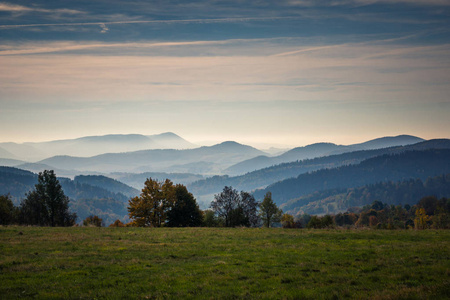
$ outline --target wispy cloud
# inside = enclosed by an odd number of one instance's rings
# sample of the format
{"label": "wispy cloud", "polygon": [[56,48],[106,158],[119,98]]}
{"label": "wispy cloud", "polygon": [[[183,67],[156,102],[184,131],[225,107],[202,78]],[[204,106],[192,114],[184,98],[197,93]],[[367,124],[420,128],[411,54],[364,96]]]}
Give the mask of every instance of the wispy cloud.
{"label": "wispy cloud", "polygon": [[[273,57],[267,56],[175,57],[83,55],[29,55],[10,57],[0,57],[3,72],[0,76],[0,87],[3,99],[34,99],[33,95],[39,94],[41,99],[74,99],[78,102],[106,99],[113,102],[125,99],[140,101],[154,100],[169,101],[211,101],[215,102],[248,100],[269,101],[287,100],[296,101],[310,100],[359,101],[378,101],[382,99],[398,100],[407,103],[424,99],[431,101],[441,101],[448,98],[450,67],[448,63],[450,45],[418,47],[383,45],[356,45],[348,44],[329,48],[325,51],[320,50],[292,55]],[[182,43],[157,43],[161,47],[171,45],[182,46],[189,45],[208,46],[214,43],[202,41]]]}
{"label": "wispy cloud", "polygon": [[450,6],[450,1],[446,0],[331,0],[318,1],[308,0],[288,0],[284,3],[294,6],[313,7],[327,6],[331,7],[336,6],[348,6],[361,5],[384,4],[407,4],[429,6]]}
{"label": "wispy cloud", "polygon": [[267,21],[274,20],[272,21],[287,19],[295,19],[299,17],[240,17],[238,18],[224,18],[206,19],[202,19],[164,20],[140,20],[120,21],[98,22],[90,22],[68,23],[58,23],[36,24],[22,24],[4,25],[0,25],[0,29],[10,29],[30,27],[38,27],[61,26],[103,26],[117,24],[153,24],[172,24],[195,23],[226,23],[239,22],[262,21]]}
{"label": "wispy cloud", "polygon": [[0,2],[0,11],[4,11],[18,13],[32,12],[53,13],[75,14],[78,14],[83,13],[82,11],[70,9],[48,9],[37,7],[32,7],[14,4],[12,4],[4,2]]}
{"label": "wispy cloud", "polygon": [[446,0],[349,0],[345,1],[340,1],[345,3],[352,2],[362,4],[369,4],[380,3],[395,4],[399,3],[400,4],[411,4],[418,5],[431,6],[429,5],[436,6],[450,6],[450,1]]}
{"label": "wispy cloud", "polygon": [[[147,48],[170,47],[197,46],[204,46],[221,45],[237,43],[248,43],[265,41],[269,41],[272,39],[233,39],[229,40],[203,41],[169,42],[144,42],[104,43],[96,42],[92,43],[86,42],[42,42],[0,46],[0,56],[15,55],[22,55],[65,52],[83,50],[126,48]],[[105,26],[101,28],[106,31],[109,29]]]}

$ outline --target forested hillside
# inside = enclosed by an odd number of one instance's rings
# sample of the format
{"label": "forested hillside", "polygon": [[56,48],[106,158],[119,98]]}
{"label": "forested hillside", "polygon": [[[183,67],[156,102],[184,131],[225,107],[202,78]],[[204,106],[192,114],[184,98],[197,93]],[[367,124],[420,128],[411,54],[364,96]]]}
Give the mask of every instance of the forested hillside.
{"label": "forested hillside", "polygon": [[255,171],[239,176],[215,176],[189,184],[189,188],[195,195],[206,195],[219,192],[225,186],[232,186],[239,189],[251,191],[257,189],[265,188],[269,185],[285,179],[296,177],[302,174],[322,169],[334,168],[359,163],[366,159],[386,154],[400,153],[406,151],[414,150],[439,149],[450,149],[450,140],[445,139],[427,141],[412,145],[379,149],[375,150],[365,150],[304,160],[281,164]]}
{"label": "forested hillside", "polygon": [[128,197],[135,197],[140,193],[138,189],[133,188],[121,182],[111,178],[105,176],[97,175],[79,175],[74,178],[75,183],[87,184],[93,186],[99,187],[114,193],[120,193]]}
{"label": "forested hillside", "polygon": [[354,207],[360,207],[371,204],[375,201],[380,201],[392,205],[415,205],[421,198],[432,195],[438,198],[450,197],[450,174],[435,176],[422,181],[421,179],[410,179],[396,182],[390,181],[371,184],[355,188],[326,190],[306,195],[299,198],[291,200],[280,206],[284,211],[294,215],[298,215],[306,213],[311,215],[332,214],[345,211],[349,208]]}
{"label": "forested hillside", "polygon": [[239,176],[215,176],[189,184],[189,188],[196,194],[201,195],[215,193],[219,191],[225,186],[232,186],[244,190],[253,190],[259,188],[263,188],[268,185],[284,179],[295,177],[301,174],[327,168],[331,168],[358,163],[368,158],[386,153],[387,150],[367,150],[323,157],[281,164],[255,171]]}
{"label": "forested hillside", "polygon": [[132,173],[122,173],[118,172],[116,173],[111,173],[109,176],[134,188],[138,190],[142,190],[145,180],[149,178],[156,179],[162,181],[166,179],[169,179],[175,183],[186,185],[198,180],[205,178],[201,175],[189,173],[174,173],[156,172]]}
{"label": "forested hillside", "polygon": [[267,191],[271,191],[274,199],[277,204],[282,204],[288,201],[314,192],[340,188],[351,188],[384,181],[395,181],[413,178],[418,178],[424,180],[430,176],[434,176],[447,173],[450,173],[450,149],[435,150],[417,151],[410,151],[398,154],[390,155],[385,155],[368,159],[356,165],[344,166],[331,169],[324,169],[310,173],[302,174],[295,178],[287,179],[271,185],[264,189],[255,191],[254,195],[257,199],[261,199]]}
{"label": "forested hillside", "polygon": [[[113,223],[117,218],[126,221],[127,217],[126,207],[130,197],[125,195],[121,192],[114,192],[119,190],[118,187],[125,193],[129,192],[135,194],[140,192],[124,184],[105,177],[89,176],[78,178],[81,180],[73,180],[66,178],[58,178],[64,192],[70,199],[69,205],[72,211],[78,214],[78,221],[82,220],[93,213],[104,219],[105,222]],[[16,205],[19,205],[21,199],[25,198],[26,193],[32,190],[37,182],[37,174],[15,168],[7,167],[0,167],[0,195],[5,195],[9,194]],[[109,186],[105,182],[115,182]],[[93,185],[87,183],[92,179]],[[96,185],[104,184],[104,188]]]}
{"label": "forested hillside", "polygon": [[274,165],[299,160],[312,159],[317,157],[321,157],[357,151],[366,150],[374,150],[383,148],[396,147],[419,143],[425,141],[422,139],[417,137],[406,135],[399,135],[401,136],[379,138],[362,143],[349,145],[338,145],[331,143],[317,143],[301,147],[294,148],[280,155],[272,157],[264,156],[260,156],[244,161],[232,166],[226,170],[228,174],[238,175],[242,174]]}

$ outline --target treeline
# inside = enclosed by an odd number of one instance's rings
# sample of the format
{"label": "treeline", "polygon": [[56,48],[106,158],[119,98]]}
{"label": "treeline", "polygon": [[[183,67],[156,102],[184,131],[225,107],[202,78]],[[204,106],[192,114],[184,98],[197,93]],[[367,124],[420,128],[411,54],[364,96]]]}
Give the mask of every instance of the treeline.
{"label": "treeline", "polygon": [[424,229],[428,228],[441,229],[450,229],[450,199],[446,198],[439,199],[434,196],[428,196],[421,199],[417,204],[412,206],[408,204],[404,205],[391,205],[378,201],[374,201],[371,205],[367,205],[362,208],[353,208],[344,213],[340,213],[333,215],[318,216],[314,215],[304,214],[294,219],[292,223],[283,225],[284,227],[297,228],[334,228],[338,227],[355,228],[365,227],[375,229]]}
{"label": "treeline", "polygon": [[[128,220],[124,222],[118,218],[113,221],[113,214],[107,220],[95,213],[95,202],[83,201],[86,208],[83,226],[105,226],[105,221],[113,227],[131,226],[142,227],[195,227],[199,226],[214,227],[264,227],[281,226],[289,228],[367,227],[381,229],[403,229],[412,228],[421,229],[430,228],[445,229],[450,228],[450,199],[431,196],[424,197],[415,205],[401,203],[403,193],[416,193],[421,185],[431,188],[443,187],[442,194],[448,194],[448,182],[450,182],[450,175],[431,177],[423,183],[419,180],[411,180],[396,184],[386,183],[373,185],[357,191],[353,190],[352,197],[362,197],[371,191],[377,191],[374,195],[382,198],[390,188],[397,190],[398,204],[389,204],[378,201],[360,208],[356,207],[348,209],[345,213],[329,214],[322,216],[306,214],[299,215],[294,218],[291,214],[283,213],[272,198],[272,194],[267,192],[262,202],[258,202],[250,193],[243,191],[239,192],[231,187],[225,186],[221,192],[215,195],[209,209],[201,211],[195,198],[184,185],[174,184],[168,179],[161,181],[147,179],[139,196],[129,199],[126,206],[121,202],[108,201],[112,214],[118,211],[122,214],[128,214]],[[44,226],[76,226],[77,214],[69,211],[69,198],[64,193],[62,186],[52,171],[44,171],[38,175],[38,182],[33,190],[27,194],[16,208],[9,196],[0,196],[0,225],[14,224]],[[81,209],[83,200],[74,203]]]}
{"label": "treeline", "polygon": [[392,205],[414,205],[422,198],[429,195],[434,195],[439,198],[445,197],[450,195],[450,174],[444,174],[428,178],[424,181],[417,179],[411,179],[395,182],[389,181],[366,185],[361,187],[345,189],[335,189],[319,191],[290,201],[280,206],[285,210],[294,215],[301,213],[306,213],[315,215],[332,214],[346,210],[350,207],[361,207],[369,204],[377,200],[381,200],[386,203]]}
{"label": "treeline", "polygon": [[131,221],[127,224],[122,224],[117,220],[112,226],[163,227],[195,227],[199,226],[214,227],[258,227],[262,225],[269,227],[275,223],[280,221],[282,212],[273,201],[269,192],[261,203],[258,203],[252,195],[244,191],[239,192],[231,187],[226,186],[221,193],[216,194],[208,210],[201,211],[194,197],[187,189],[184,185],[179,184],[175,185],[168,179],[162,182],[148,178],[140,195],[129,200],[128,210]]}

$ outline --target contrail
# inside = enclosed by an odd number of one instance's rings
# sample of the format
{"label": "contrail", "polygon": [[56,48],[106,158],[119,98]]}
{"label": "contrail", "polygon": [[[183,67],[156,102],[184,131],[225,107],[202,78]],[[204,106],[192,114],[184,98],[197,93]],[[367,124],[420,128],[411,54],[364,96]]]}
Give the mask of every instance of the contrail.
{"label": "contrail", "polygon": [[243,17],[241,18],[201,19],[195,19],[173,20],[152,20],[130,21],[121,21],[99,22],[93,22],[71,23],[58,23],[36,24],[27,24],[5,25],[0,25],[0,29],[11,29],[29,27],[38,27],[61,26],[103,26],[117,24],[129,24],[164,23],[168,24],[179,23],[213,23],[236,22],[258,21],[271,20],[276,20],[295,19],[299,17]]}

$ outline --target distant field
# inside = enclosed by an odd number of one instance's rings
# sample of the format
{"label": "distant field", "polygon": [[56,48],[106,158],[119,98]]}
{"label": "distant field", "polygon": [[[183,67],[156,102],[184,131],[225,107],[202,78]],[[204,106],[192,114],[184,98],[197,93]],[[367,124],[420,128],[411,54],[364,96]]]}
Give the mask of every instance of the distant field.
{"label": "distant field", "polygon": [[0,299],[29,298],[123,298],[165,299],[207,298],[324,299],[448,299],[450,292],[450,231],[303,230],[289,229],[279,229],[149,228],[58,228],[0,227]]}

